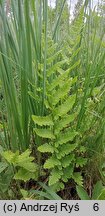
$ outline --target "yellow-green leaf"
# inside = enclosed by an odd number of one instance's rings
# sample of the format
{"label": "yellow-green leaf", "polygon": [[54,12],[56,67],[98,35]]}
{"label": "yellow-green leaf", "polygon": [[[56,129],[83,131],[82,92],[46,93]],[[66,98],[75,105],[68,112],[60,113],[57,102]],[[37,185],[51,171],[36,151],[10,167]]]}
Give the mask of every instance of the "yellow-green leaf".
{"label": "yellow-green leaf", "polygon": [[66,156],[63,158],[62,159],[62,166],[65,168],[69,166],[72,162],[74,159],[75,155],[73,154]]}
{"label": "yellow-green leaf", "polygon": [[55,157],[51,156],[53,157],[51,157],[48,159],[46,161],[44,165],[44,168],[46,169],[55,168],[53,167],[57,166],[61,165],[60,161]]}
{"label": "yellow-green leaf", "polygon": [[58,182],[61,177],[63,173],[62,171],[57,169],[53,169],[49,178],[49,185],[52,185]]}
{"label": "yellow-green leaf", "polygon": [[36,134],[39,136],[44,138],[55,139],[55,137],[53,133],[50,129],[38,129],[36,128],[34,129]]}
{"label": "yellow-green leaf", "polygon": [[45,117],[41,116],[32,115],[32,118],[35,123],[40,126],[47,126],[45,125],[52,126],[54,124],[51,116],[50,115],[48,116],[43,116]]}
{"label": "yellow-green leaf", "polygon": [[71,131],[69,130],[71,129],[67,130],[68,131],[63,134],[60,134],[57,141],[56,146],[56,147],[63,144],[64,143],[66,143],[70,141],[73,141],[75,137],[75,136],[79,133],[75,131]]}
{"label": "yellow-green leaf", "polygon": [[53,153],[54,151],[54,150],[53,146],[49,143],[50,144],[46,143],[38,147],[38,149],[39,151],[44,153],[45,152],[49,152]]}
{"label": "yellow-green leaf", "polygon": [[15,173],[14,179],[18,180],[25,181],[25,182],[31,179],[32,179],[36,180],[38,176],[37,171],[36,173],[32,173],[32,172],[25,170],[27,169],[21,168],[20,168],[16,174]]}
{"label": "yellow-green leaf", "polygon": [[76,96],[76,94],[69,96],[67,100],[62,104],[55,109],[54,109],[53,113],[54,111],[55,118],[55,120],[57,116],[61,116],[67,114],[72,108],[75,102]]}
{"label": "yellow-green leaf", "polygon": [[70,154],[73,150],[75,150],[78,145],[79,144],[72,144],[69,143],[65,144],[61,146],[58,147],[58,151],[57,158],[60,159],[66,155]]}

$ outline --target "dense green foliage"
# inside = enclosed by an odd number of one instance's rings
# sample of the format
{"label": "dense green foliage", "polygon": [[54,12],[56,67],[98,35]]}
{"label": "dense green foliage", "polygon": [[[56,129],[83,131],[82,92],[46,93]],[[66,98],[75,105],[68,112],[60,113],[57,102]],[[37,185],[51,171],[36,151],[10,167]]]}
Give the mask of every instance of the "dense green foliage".
{"label": "dense green foliage", "polygon": [[104,26],[105,18],[104,1],[99,4],[97,10],[92,8],[91,0],[84,1],[79,0],[75,8],[73,20],[71,18],[70,13],[70,6],[66,0],[56,1],[55,8],[50,7],[47,0],[16,0],[8,1],[0,0],[0,27],[1,31],[0,36],[0,199],[70,199],[105,199],[105,132],[105,65],[105,30]]}

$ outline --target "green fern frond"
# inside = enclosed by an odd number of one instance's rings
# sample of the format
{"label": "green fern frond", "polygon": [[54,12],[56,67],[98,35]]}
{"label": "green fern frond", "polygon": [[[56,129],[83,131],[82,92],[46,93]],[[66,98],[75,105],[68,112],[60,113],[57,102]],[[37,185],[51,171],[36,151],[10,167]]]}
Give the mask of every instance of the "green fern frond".
{"label": "green fern frond", "polygon": [[18,162],[16,163],[22,163],[27,162],[25,161],[32,162],[34,159],[34,157],[30,156],[31,152],[28,148],[27,150],[18,156],[16,161]]}
{"label": "green fern frond", "polygon": [[70,154],[71,152],[75,150],[78,145],[79,144],[70,144],[68,143],[64,145],[58,147],[58,151],[57,158],[60,159],[66,155]]}
{"label": "green fern frond", "polygon": [[60,166],[61,164],[61,162],[54,156],[51,157],[47,160],[46,161],[44,165],[44,168],[47,169],[54,168],[56,166]]}
{"label": "green fern frond", "polygon": [[78,157],[77,159],[76,157],[76,167],[80,167],[78,166],[83,167],[85,164],[86,166],[87,160],[87,159],[82,157]]}
{"label": "green fern frond", "polygon": [[64,98],[70,90],[70,80],[68,80],[68,82],[63,85],[59,90],[55,91],[54,95],[52,95],[50,103],[52,103],[53,106],[55,106],[59,101],[60,100]]}
{"label": "green fern frond", "polygon": [[50,129],[39,129],[35,128],[34,130],[36,134],[40,137],[44,138],[55,139],[55,137],[53,133]]}
{"label": "green fern frond", "polygon": [[69,97],[68,98],[65,102],[53,110],[53,114],[56,120],[59,116],[62,116],[68,113],[72,108],[75,102],[76,97],[75,93],[74,95],[72,95]]}
{"label": "green fern frond", "polygon": [[81,186],[83,186],[83,177],[82,177],[80,172],[74,172],[73,174],[73,178],[76,183]]}
{"label": "green fern frond", "polygon": [[63,169],[63,174],[62,179],[65,183],[66,181],[67,183],[68,179],[72,178],[73,173],[74,169],[74,168],[73,164]]}
{"label": "green fern frond", "polygon": [[46,143],[38,147],[38,150],[43,153],[45,152],[49,152],[53,153],[54,151],[54,147],[49,143],[50,144]]}
{"label": "green fern frond", "polygon": [[[55,52],[58,44],[56,43],[54,44],[52,40],[50,46],[48,46],[48,56],[49,58],[52,54],[53,53]],[[48,42],[49,42],[49,41],[48,40]]]}
{"label": "green fern frond", "polygon": [[15,181],[16,180],[20,180],[25,182],[31,179],[36,179],[37,181],[37,177],[38,177],[36,173],[32,173],[23,168],[19,169],[19,170],[14,176]]}
{"label": "green fern frond", "polygon": [[40,116],[32,115],[32,118],[35,123],[40,126],[47,126],[45,125],[50,126],[54,125],[51,115],[47,116],[42,117],[44,116]]}
{"label": "green fern frond", "polygon": [[84,146],[80,146],[79,150],[81,153],[85,153],[86,151],[86,147]]}
{"label": "green fern frond", "polygon": [[76,136],[77,134],[78,136],[78,132],[74,131],[71,131],[71,129],[69,129],[63,134],[59,135],[57,142],[56,141],[55,146],[58,147],[58,146],[68,142],[71,141],[73,141]]}
{"label": "green fern frond", "polygon": [[9,151],[11,150],[7,151],[4,151],[2,154],[2,155],[8,163],[13,164],[15,164],[19,155],[19,151],[14,152],[16,153]]}
{"label": "green fern frond", "polygon": [[69,166],[74,160],[75,159],[75,155],[73,154],[69,155],[68,155],[63,158],[62,157],[61,163],[62,161],[62,166],[65,168]]}
{"label": "green fern frond", "polygon": [[[80,60],[78,60],[72,65],[73,60],[75,56],[79,53],[80,49],[78,46],[76,49],[75,45],[79,42],[80,38],[78,37],[72,45],[71,47],[67,44],[66,50],[68,47],[69,57],[64,50],[56,51],[57,43],[55,46],[51,39],[48,44],[48,49],[46,69],[46,87],[44,104],[45,106],[45,115],[41,117],[42,116],[31,116],[34,122],[36,127],[35,129],[36,137],[38,136],[42,138],[42,142],[43,144],[38,147],[38,151],[45,153],[50,153],[50,157],[48,154],[48,158],[44,164],[44,169],[48,169],[50,173],[49,180],[49,185],[54,187],[58,184],[62,183],[62,181],[67,182],[71,178],[75,178],[80,184],[80,177],[74,173],[74,169],[80,162],[76,163],[77,158],[75,153],[78,153],[78,148],[77,135],[80,135],[76,130],[75,120],[78,115],[80,110],[74,109],[74,107],[77,95],[75,95],[73,89],[76,87],[74,86],[77,82],[77,76],[72,77],[70,74],[77,67],[80,65]],[[43,64],[41,67],[43,69],[44,64],[40,63]],[[41,76],[44,73],[40,72]],[[43,57],[41,61],[43,62]],[[41,71],[39,67],[39,72]],[[45,143],[44,141],[45,137]],[[46,142],[48,138],[47,143]]]}
{"label": "green fern frond", "polygon": [[38,175],[38,165],[34,162],[33,161],[35,158],[31,156],[30,157],[31,152],[28,148],[26,151],[21,154],[19,154],[19,151],[14,152],[8,151],[3,152],[3,155],[2,155],[5,159],[6,161],[7,159],[8,163],[14,167],[16,167],[16,170],[19,170],[15,173],[14,178],[15,179],[26,181],[29,180],[33,178],[33,179],[37,179]]}
{"label": "green fern frond", "polygon": [[74,121],[78,114],[77,112],[75,113],[74,113],[70,115],[66,114],[68,115],[64,115],[66,116],[64,117],[60,120],[58,121],[60,122],[55,123],[55,134],[57,134],[64,128],[72,122]]}
{"label": "green fern frond", "polygon": [[28,148],[26,151],[19,155],[19,151],[17,151],[14,153],[10,151],[6,151],[3,153],[3,157],[11,164],[15,166],[13,167],[21,167],[25,169],[30,171],[31,172],[35,172],[37,169],[38,168],[36,163],[33,163],[34,157],[30,156],[31,152]]}
{"label": "green fern frond", "polygon": [[63,172],[61,170],[57,169],[54,168],[51,173],[50,177],[49,178],[49,185],[52,185],[58,182],[59,182],[60,179],[63,174]]}
{"label": "green fern frond", "polygon": [[49,101],[45,99],[44,104],[47,110],[48,108],[51,112],[53,108],[51,104],[49,104]]}
{"label": "green fern frond", "polygon": [[49,77],[57,71],[59,72],[59,68],[67,61],[63,60],[61,61],[60,61],[56,63],[49,68],[47,70],[47,77]]}
{"label": "green fern frond", "polygon": [[62,51],[63,50],[59,50],[59,51],[52,55],[51,57],[47,58],[47,64],[51,64],[59,55]]}
{"label": "green fern frond", "polygon": [[[68,79],[68,77],[71,71],[80,64],[80,60],[78,61],[72,66],[63,73],[53,80],[49,87],[49,91],[52,91],[55,87],[60,85],[60,82],[62,85],[62,81],[66,78]],[[74,80],[78,78],[76,76]]]}
{"label": "green fern frond", "polygon": [[65,186],[64,183],[63,183],[59,181],[57,181],[57,182],[53,184],[50,186],[52,190],[57,192],[58,191],[63,190]]}

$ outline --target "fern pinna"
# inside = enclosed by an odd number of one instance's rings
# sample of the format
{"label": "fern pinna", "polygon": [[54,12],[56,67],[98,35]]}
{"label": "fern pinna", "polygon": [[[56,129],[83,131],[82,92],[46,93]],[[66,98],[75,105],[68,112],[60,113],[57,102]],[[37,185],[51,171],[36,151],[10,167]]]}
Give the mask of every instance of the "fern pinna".
{"label": "fern pinna", "polygon": [[50,173],[49,180],[49,185],[55,187],[59,188],[63,188],[64,184],[63,183],[68,181],[68,179],[73,178],[78,184],[82,185],[82,177],[80,173],[75,171],[75,167],[82,166],[85,164],[86,160],[83,158],[77,156],[78,154],[79,142],[75,141],[78,139],[79,134],[76,130],[75,120],[78,114],[78,109],[74,106],[76,99],[76,94],[74,94],[72,90],[72,86],[77,82],[77,77],[70,77],[70,72],[74,69],[80,64],[78,60],[74,65],[67,69],[67,62],[61,59],[59,62],[54,61],[58,54],[58,57],[60,52],[53,55],[52,62],[50,57],[47,60],[48,65],[47,65],[46,93],[45,105],[47,114],[44,116],[31,115],[36,127],[34,130],[36,135],[42,139],[43,144],[38,147],[38,151],[42,153],[48,153],[48,158],[44,164],[44,169],[48,169]]}

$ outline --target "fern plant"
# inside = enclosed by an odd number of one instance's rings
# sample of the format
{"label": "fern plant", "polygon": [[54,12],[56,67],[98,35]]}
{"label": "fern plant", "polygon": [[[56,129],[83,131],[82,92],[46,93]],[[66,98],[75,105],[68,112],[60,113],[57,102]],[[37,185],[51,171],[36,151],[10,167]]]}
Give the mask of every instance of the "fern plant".
{"label": "fern plant", "polygon": [[20,180],[25,182],[31,179],[37,179],[38,177],[38,168],[37,164],[33,162],[34,158],[35,157],[30,156],[31,152],[28,148],[26,151],[21,154],[19,154],[19,151],[17,151],[14,153],[10,151],[4,151],[1,153],[2,159],[3,157],[3,162],[0,163],[1,167],[0,172],[1,173],[8,168],[11,169],[12,169],[12,175],[13,173],[12,178],[14,178],[16,180]]}
{"label": "fern plant", "polygon": [[[80,156],[82,149],[79,144],[78,139],[80,135],[76,129],[75,119],[78,117],[79,109],[75,107],[76,95],[72,90],[73,85],[77,82],[77,77],[70,77],[70,71],[74,70],[79,64],[79,60],[73,65],[69,68],[65,70],[69,64],[68,60],[66,61],[60,57],[62,52],[63,51],[59,51],[54,53],[52,57],[48,56],[47,60],[46,93],[45,104],[44,102],[46,112],[44,116],[31,115],[35,125],[35,130],[36,137],[40,137],[41,141],[43,144],[38,147],[38,151],[42,153],[48,153],[48,158],[44,164],[44,169],[48,169],[50,174],[49,179],[49,186],[57,187],[57,189],[61,187],[61,188],[65,187],[63,183],[68,181],[68,179],[73,178],[77,184],[82,185],[83,180],[80,172],[75,172],[75,167],[83,166],[86,163],[86,159]],[[53,43],[50,49],[55,51]],[[56,62],[56,58],[58,58],[60,62]],[[77,151],[79,147],[80,151]]]}

